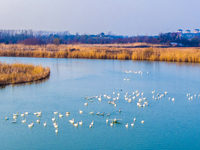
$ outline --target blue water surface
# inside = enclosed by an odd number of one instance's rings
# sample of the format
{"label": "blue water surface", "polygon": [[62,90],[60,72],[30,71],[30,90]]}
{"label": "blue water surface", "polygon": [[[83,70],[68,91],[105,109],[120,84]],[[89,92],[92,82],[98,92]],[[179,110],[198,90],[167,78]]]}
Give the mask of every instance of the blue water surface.
{"label": "blue water surface", "polygon": [[[136,61],[77,59],[36,58],[0,57],[0,61],[10,63],[16,61],[50,67],[51,73],[50,78],[44,82],[40,83],[17,85],[10,85],[0,89],[0,149],[8,149],[23,150],[31,149],[35,150],[66,149],[200,149],[200,97],[197,96],[200,94],[200,64],[179,63]],[[132,92],[137,90],[144,93],[143,97],[147,98],[149,106],[138,108],[137,103],[141,95],[130,103],[125,100],[124,96],[128,91],[128,95],[133,96]],[[104,94],[110,95],[112,98],[117,97],[117,93],[120,93],[119,99],[116,101],[117,107],[107,103],[109,100],[104,98]],[[115,119],[113,118],[123,119],[112,127],[106,123],[106,119]],[[102,99],[101,101],[93,97],[93,103],[85,99],[86,96],[100,95],[101,93]],[[83,121],[83,126],[74,127],[69,121],[74,118],[76,122]],[[42,111],[41,124],[35,122],[38,118],[33,113],[38,111]],[[55,116],[58,126],[58,134],[55,133],[55,129],[51,119]],[[157,101],[152,96],[163,94],[166,90],[169,93]],[[12,124],[12,115],[18,113],[17,124]],[[96,115],[97,111],[110,113],[109,117]],[[143,74],[126,73],[123,71],[142,71]],[[60,118],[52,113],[57,111],[65,116]],[[32,121],[35,123],[32,129],[27,127]],[[186,93],[193,95],[193,99],[189,100]],[[136,119],[134,127],[130,126],[135,116]],[[25,112],[30,112],[24,117],[19,116]],[[94,125],[90,130],[89,125],[94,120]],[[28,120],[26,124],[20,122],[25,119]],[[66,117],[66,111],[70,111],[70,115]],[[175,98],[175,101],[169,100],[168,97]],[[95,115],[90,115],[91,110],[95,112]],[[5,121],[5,116],[9,116],[9,120]],[[47,120],[47,127],[42,125]],[[129,123],[129,127],[125,127],[125,123]],[[151,94],[154,89],[156,94]],[[88,106],[83,105],[88,101]],[[141,125],[141,120],[146,121]],[[128,82],[124,78],[131,79]],[[79,114],[80,109],[83,113]],[[121,113],[118,112],[121,108]]]}

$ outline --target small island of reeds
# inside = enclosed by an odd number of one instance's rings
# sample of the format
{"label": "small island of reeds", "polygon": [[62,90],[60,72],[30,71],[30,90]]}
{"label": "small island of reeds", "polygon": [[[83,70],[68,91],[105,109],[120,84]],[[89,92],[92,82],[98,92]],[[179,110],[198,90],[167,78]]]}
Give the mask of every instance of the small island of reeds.
{"label": "small island of reeds", "polygon": [[11,84],[22,83],[31,82],[41,80],[47,78],[50,74],[50,68],[48,67],[45,68],[40,65],[27,64],[19,63],[18,62],[9,64],[4,62],[0,62],[0,86],[5,85]]}

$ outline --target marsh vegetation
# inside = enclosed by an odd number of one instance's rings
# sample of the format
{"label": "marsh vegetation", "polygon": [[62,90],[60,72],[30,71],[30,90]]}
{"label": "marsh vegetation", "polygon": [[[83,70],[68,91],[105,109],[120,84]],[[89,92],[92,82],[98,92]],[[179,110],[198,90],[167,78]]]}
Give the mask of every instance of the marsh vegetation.
{"label": "marsh vegetation", "polygon": [[106,45],[98,44],[93,45],[91,44],[67,45],[55,45],[51,44],[47,45],[38,45],[32,46],[16,44],[17,45],[8,45],[0,44],[0,56],[21,57],[33,57],[56,58],[74,58],[97,59],[107,59],[130,60],[136,60],[159,61],[183,62],[200,63],[200,48],[196,47],[166,47],[163,45],[154,44],[138,43],[132,44],[104,44]]}
{"label": "marsh vegetation", "polygon": [[47,78],[50,74],[50,70],[48,67],[44,68],[41,65],[35,66],[31,64],[24,64],[16,62],[11,64],[8,64],[4,62],[0,62],[0,86],[3,85],[19,83],[24,83],[29,82],[36,81]]}

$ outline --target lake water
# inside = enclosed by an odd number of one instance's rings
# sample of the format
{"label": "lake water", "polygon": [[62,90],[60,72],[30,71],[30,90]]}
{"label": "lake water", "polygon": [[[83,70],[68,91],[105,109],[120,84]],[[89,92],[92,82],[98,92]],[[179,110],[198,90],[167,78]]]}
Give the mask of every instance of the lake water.
{"label": "lake water", "polygon": [[[0,89],[0,149],[35,149],[39,150],[48,149],[200,149],[200,97],[197,96],[200,94],[200,64],[175,63],[136,61],[103,60],[73,59],[31,58],[18,58],[0,57],[0,61],[11,62],[15,60],[25,63],[39,64],[50,67],[51,73],[50,78],[43,83],[8,86]],[[144,92],[143,97],[147,98],[149,106],[139,108],[137,105],[138,99],[142,97],[141,95],[130,103],[125,99],[126,92],[133,97],[133,92],[138,90],[140,93]],[[102,95],[107,94],[113,98],[117,97],[117,93],[120,93],[119,99],[115,101],[117,106],[107,103],[109,100]],[[112,127],[106,123],[106,119],[122,119],[119,124],[114,124]],[[86,96],[100,95],[103,97],[101,101],[93,97],[93,103],[85,99]],[[83,121],[83,125],[75,127],[68,121],[75,117],[75,122]],[[41,124],[35,122],[38,118],[33,113],[38,111],[42,111]],[[51,119],[55,116],[58,126],[58,134],[55,133],[55,129]],[[169,93],[157,101],[152,96],[163,94],[165,90]],[[110,117],[96,115],[97,111],[110,113]],[[12,115],[18,113],[17,124],[12,124]],[[65,116],[60,118],[52,113],[56,110]],[[142,71],[144,74],[126,73],[123,71]],[[192,95],[197,94],[190,101],[186,95],[188,92]],[[20,114],[27,111],[31,114],[20,117]],[[89,125],[94,120],[94,125],[90,130]],[[25,124],[21,122],[25,117],[28,122]],[[130,126],[136,116],[134,127]],[[33,121],[34,125],[31,129],[28,126]],[[70,115],[66,117],[66,111],[70,111]],[[9,116],[9,120],[5,121],[5,116]],[[47,120],[47,127],[42,125]],[[175,97],[175,101],[167,99]],[[129,123],[129,128],[125,127],[126,123]],[[88,113],[94,111],[94,116]],[[88,101],[88,106],[83,105]],[[124,78],[130,79],[130,81],[124,80]],[[140,121],[145,120],[144,125]],[[80,109],[83,113],[79,114]],[[121,107],[121,113],[118,112]],[[155,90],[154,94],[151,93]]]}

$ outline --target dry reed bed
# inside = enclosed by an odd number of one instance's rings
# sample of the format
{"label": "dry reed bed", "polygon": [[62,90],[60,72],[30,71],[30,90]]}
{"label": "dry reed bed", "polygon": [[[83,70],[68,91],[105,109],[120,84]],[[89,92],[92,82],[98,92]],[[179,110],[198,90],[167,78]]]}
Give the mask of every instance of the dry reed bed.
{"label": "dry reed bed", "polygon": [[139,45],[140,44],[143,46],[146,45],[143,43],[136,43],[134,44],[121,44],[93,45],[86,44],[86,45],[80,44],[82,45],[58,45],[60,46],[52,45],[44,45],[28,46],[16,44],[17,45],[6,45],[0,44],[0,56],[23,57],[34,57],[57,58],[77,58],[98,59],[108,59],[131,60],[139,60],[158,61],[162,61],[183,62],[187,62],[200,63],[200,48],[158,48],[154,45],[150,48],[132,48],[131,46]]}
{"label": "dry reed bed", "polygon": [[3,85],[19,83],[24,83],[29,82],[36,81],[47,78],[50,74],[50,70],[48,67],[44,68],[41,65],[35,66],[31,64],[27,64],[15,63],[9,64],[2,62],[0,62],[0,86]]}

